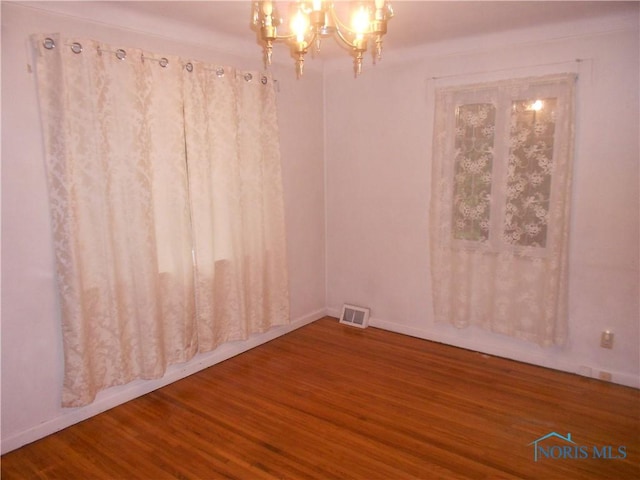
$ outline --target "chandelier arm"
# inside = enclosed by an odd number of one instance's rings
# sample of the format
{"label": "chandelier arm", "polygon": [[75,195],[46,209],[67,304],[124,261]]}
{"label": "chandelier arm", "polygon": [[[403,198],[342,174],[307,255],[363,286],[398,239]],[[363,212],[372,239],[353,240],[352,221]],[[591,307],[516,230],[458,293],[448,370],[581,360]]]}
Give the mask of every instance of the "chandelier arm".
{"label": "chandelier arm", "polygon": [[[328,11],[331,16],[333,21],[335,25],[335,31],[340,39],[348,46],[355,49],[355,45],[347,38],[343,32],[347,31],[348,35],[354,36],[360,33],[352,30],[349,26],[342,22],[333,8],[333,6],[331,6]],[[368,38],[371,32],[363,32],[362,35]]]}
{"label": "chandelier arm", "polygon": [[[329,12],[336,26],[337,31],[338,30],[344,30],[348,32],[349,34],[354,35],[358,33],[350,28],[347,24],[343,23],[342,21],[332,6],[329,10]],[[368,31],[367,33],[364,34],[368,34]]]}
{"label": "chandelier arm", "polygon": [[[353,49],[357,49],[357,47],[355,43],[350,41],[349,39],[345,37],[345,36],[339,28],[336,28],[336,32],[338,37],[342,42],[348,46]],[[364,34],[363,37],[368,37],[368,34]]]}
{"label": "chandelier arm", "polygon": [[309,38],[308,43],[309,46],[313,45],[316,40],[319,36],[317,32],[313,31],[312,32],[312,36]]}
{"label": "chandelier arm", "polygon": [[286,35],[278,35],[274,37],[274,41],[278,40],[289,41],[296,38],[296,34],[294,33]]}

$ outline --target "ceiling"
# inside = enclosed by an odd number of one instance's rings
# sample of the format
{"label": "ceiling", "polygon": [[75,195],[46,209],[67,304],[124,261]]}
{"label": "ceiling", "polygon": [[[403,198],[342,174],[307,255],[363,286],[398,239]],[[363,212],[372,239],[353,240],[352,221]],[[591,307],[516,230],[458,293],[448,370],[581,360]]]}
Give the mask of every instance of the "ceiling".
{"label": "ceiling", "polygon": [[[574,20],[587,19],[609,14],[638,15],[640,2],[590,1],[391,1],[396,16],[389,23],[389,31],[385,39],[385,49],[396,49],[448,40],[455,38]],[[243,41],[256,37],[250,29],[251,1],[232,1],[129,1],[121,3],[121,7],[144,14],[163,17],[202,29],[218,32]]]}

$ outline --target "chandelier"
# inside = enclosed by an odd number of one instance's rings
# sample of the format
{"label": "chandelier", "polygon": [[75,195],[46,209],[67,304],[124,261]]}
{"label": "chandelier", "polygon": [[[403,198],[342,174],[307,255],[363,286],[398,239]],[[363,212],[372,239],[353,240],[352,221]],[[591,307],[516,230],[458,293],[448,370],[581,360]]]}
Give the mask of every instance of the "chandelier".
{"label": "chandelier", "polygon": [[284,41],[289,44],[296,66],[296,75],[298,79],[303,75],[304,59],[311,45],[320,52],[321,41],[325,38],[334,36],[348,48],[354,60],[354,73],[356,77],[361,73],[363,56],[370,42],[375,44],[374,61],[381,59],[382,49],[382,37],[387,33],[387,22],[394,15],[391,6],[384,0],[349,2],[351,19],[349,25],[343,23],[336,12],[334,2],[321,0],[291,2],[289,22],[285,22],[280,15],[274,2],[266,0],[254,2],[252,26],[257,32],[264,49],[265,66],[271,65],[273,44],[277,41]]}

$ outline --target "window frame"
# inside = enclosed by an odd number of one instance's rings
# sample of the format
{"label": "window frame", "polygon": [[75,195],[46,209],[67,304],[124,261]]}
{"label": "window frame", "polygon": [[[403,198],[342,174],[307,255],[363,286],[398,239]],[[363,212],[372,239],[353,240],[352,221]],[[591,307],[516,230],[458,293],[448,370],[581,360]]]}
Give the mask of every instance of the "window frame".
{"label": "window frame", "polygon": [[[491,184],[488,240],[454,239],[454,188],[449,193],[448,230],[447,234],[452,248],[477,251],[488,254],[497,254],[507,251],[519,256],[544,258],[549,255],[549,239],[557,233],[559,226],[548,220],[544,246],[516,245],[505,241],[504,237],[507,202],[506,191],[508,183],[507,172],[509,165],[510,146],[509,148],[511,112],[514,102],[529,101],[545,98],[557,98],[556,110],[561,116],[566,110],[563,104],[567,99],[563,95],[553,77],[544,77],[537,82],[533,79],[522,79],[520,83],[533,93],[523,93],[516,80],[507,82],[499,81],[490,84],[446,87],[437,90],[436,95],[440,92],[450,95],[450,103],[447,107],[446,131],[456,132],[456,110],[464,105],[481,104],[492,104],[495,108],[492,176]],[[448,159],[443,166],[443,174],[453,179],[456,171],[455,150],[455,136],[446,144],[444,156]],[[548,215],[551,221],[552,213],[551,208],[555,203],[558,182],[557,171],[552,171],[548,202],[549,204]],[[554,141],[552,159],[556,160],[560,154],[561,142]],[[560,128],[566,123],[563,118],[556,118],[555,127]],[[554,131],[554,138],[563,132]]]}

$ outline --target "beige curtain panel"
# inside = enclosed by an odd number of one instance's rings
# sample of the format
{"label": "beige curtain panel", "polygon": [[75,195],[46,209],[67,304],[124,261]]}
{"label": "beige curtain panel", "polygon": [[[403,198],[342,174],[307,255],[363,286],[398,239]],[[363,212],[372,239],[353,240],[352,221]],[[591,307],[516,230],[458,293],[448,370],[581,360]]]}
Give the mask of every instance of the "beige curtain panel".
{"label": "beige curtain panel", "polygon": [[58,281],[61,299],[65,370],[62,406],[83,406],[93,401],[100,390],[137,379],[161,378],[169,364],[184,362],[227,341],[245,339],[250,335],[290,321],[282,188],[275,99],[272,78],[253,72],[243,72],[129,48],[123,49],[91,40],[63,38],[59,35],[37,35],[32,38],[36,53],[37,74]]}
{"label": "beige curtain panel", "polygon": [[525,339],[545,346],[565,343],[567,333],[569,205],[570,207],[574,132],[574,74],[568,74],[436,89],[436,99],[431,209],[431,254],[434,312],[437,321],[450,323],[461,328],[474,325],[496,332]]}

